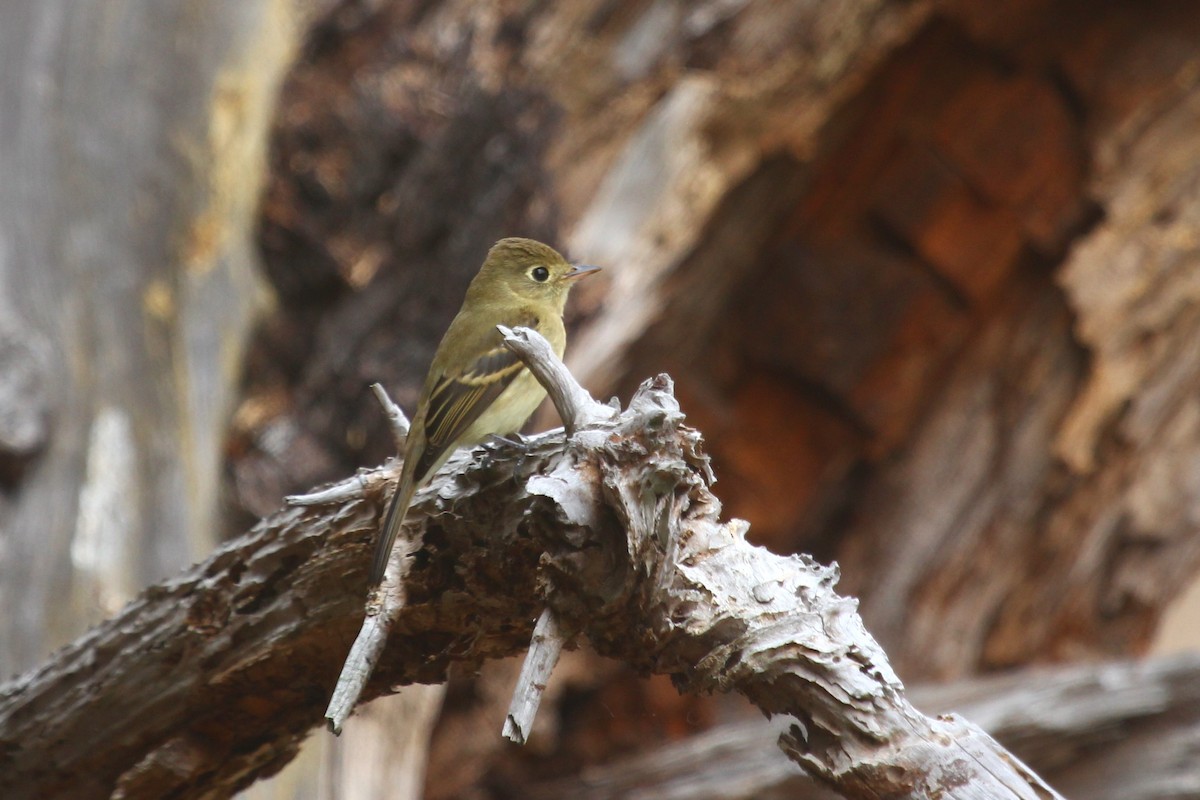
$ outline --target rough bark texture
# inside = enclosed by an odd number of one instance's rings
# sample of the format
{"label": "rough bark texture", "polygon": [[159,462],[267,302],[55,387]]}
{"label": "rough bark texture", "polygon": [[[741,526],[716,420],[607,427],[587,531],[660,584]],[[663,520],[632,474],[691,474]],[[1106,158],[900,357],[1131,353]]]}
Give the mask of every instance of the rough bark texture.
{"label": "rough bark texture", "polygon": [[[698,432],[686,428],[665,376],[646,383],[616,420],[587,424],[570,437],[540,436],[520,459],[498,460],[485,448],[456,458],[417,507],[428,516],[423,541],[404,577],[405,605],[394,618],[393,641],[365,695],[397,682],[442,682],[449,667],[513,653],[527,643],[539,604],[548,603],[564,631],[577,631],[597,649],[646,673],[668,673],[683,690],[741,692],[767,713],[792,716],[794,723],[779,741],[791,758],[848,797],[1046,798],[1058,796],[980,729],[953,715],[932,719],[917,712],[848,600],[832,593],[837,573],[806,558],[777,556],[744,541],[745,522],[721,522]],[[341,584],[362,585],[360,536],[364,520],[377,528],[379,497],[309,513],[284,512],[181,578],[156,587],[38,670],[4,689],[0,699],[1,788],[7,797],[204,796],[226,794],[287,760],[323,705],[319,681],[333,679],[316,647],[344,637],[349,593]],[[360,481],[373,496],[383,481],[372,475]]]}
{"label": "rough bark texture", "polygon": [[[1195,248],[1193,128],[1200,15],[1194,4],[1028,0],[996,6],[966,2],[686,3],[659,1],[480,7],[470,3],[346,4],[317,28],[285,94],[262,240],[285,306],[263,339],[249,396],[261,413],[235,432],[232,495],[250,513],[267,513],[283,494],[383,457],[389,443],[358,387],[381,377],[410,405],[426,358],[489,239],[515,231],[554,236],[578,257],[607,266],[606,277],[578,297],[571,363],[596,391],[628,393],[643,375],[669,370],[688,415],[707,433],[726,508],[753,523],[755,542],[840,562],[847,587],[906,679],[950,677],[1033,662],[1136,653],[1144,649],[1164,607],[1196,572],[1196,421]],[[563,690],[564,710],[533,757],[501,764],[498,742],[435,743],[432,797],[463,797],[461,753],[495,750],[474,791],[489,798],[509,784],[704,728],[724,712],[592,662]],[[491,692],[460,686],[443,731],[469,730]]]}
{"label": "rough bark texture", "polygon": [[[1200,728],[1200,658],[1189,656],[1150,662],[1096,664],[1057,669],[1026,669],[1007,676],[970,680],[942,686],[915,687],[910,693],[916,705],[934,711],[954,711],[979,724],[1068,796],[1096,800],[1159,800],[1194,797],[1200,792],[1200,780],[1188,756]],[[538,800],[569,797],[575,800],[729,800],[733,798],[834,798],[835,794],[814,783],[773,745],[788,722],[756,720],[722,726],[700,735],[593,768],[574,778],[521,787],[520,796]]]}
{"label": "rough bark texture", "polygon": [[[0,675],[31,664],[143,585],[206,550],[216,496],[217,432],[240,370],[246,384],[224,450],[230,533],[277,508],[282,496],[380,461],[393,447],[365,385],[381,378],[410,409],[429,355],[487,245],[503,234],[544,236],[607,270],[576,299],[571,355],[595,392],[627,394],[644,375],[670,371],[690,420],[706,432],[727,510],[751,521],[756,543],[840,562],[845,584],[905,679],[950,677],[1021,664],[1139,652],[1167,604],[1197,571],[1198,425],[1196,141],[1200,10],[1187,0],[1022,0],[997,5],[944,0],[765,3],[634,0],[503,3],[321,0],[276,113],[259,241],[278,302],[241,365],[234,365],[248,307],[245,238],[273,77],[291,48],[289,2],[160,2],[146,14],[129,3],[7,3],[0,18],[0,568]],[[457,678],[433,753],[431,797],[484,797],[712,725],[730,711],[581,653],[566,653],[569,677],[539,714],[543,732],[517,757],[491,733],[507,704],[505,674]]]}
{"label": "rough bark texture", "polygon": [[[707,4],[560,3],[479,13],[473,4],[345,6],[319,29],[289,85],[277,138],[277,163],[262,230],[272,276],[290,302],[277,325],[316,350],[274,423],[293,432],[285,450],[237,460],[236,495],[248,510],[270,511],[282,493],[386,453],[388,444],[358,387],[381,374],[410,401],[430,348],[491,236],[514,230],[559,237],[579,256],[608,266],[607,279],[583,293],[571,364],[597,389],[629,388],[641,375],[669,367],[691,412],[711,437],[731,509],[755,522],[759,539],[785,551],[808,549],[839,558],[871,621],[912,675],[948,675],[1042,658],[1127,651],[1144,643],[1165,600],[1195,569],[1185,532],[1191,491],[1177,479],[1156,494],[1150,534],[1112,524],[1146,496],[1144,463],[1181,463],[1192,450],[1178,390],[1193,384],[1186,326],[1191,271],[1188,259],[1190,144],[1179,141],[1196,94],[1190,47],[1200,16],[1184,2],[1091,4],[1027,0],[999,15],[969,3]],[[1158,384],[1164,399],[1116,438],[1133,388]],[[1133,240],[1145,251],[1120,273],[1116,249]],[[320,309],[328,296],[312,287],[336,287],[341,299],[328,315]],[[960,636],[937,636],[947,618]],[[1036,634],[1011,642],[1010,628]],[[280,392],[268,370],[260,383]],[[1028,608],[1053,609],[1031,621]]]}

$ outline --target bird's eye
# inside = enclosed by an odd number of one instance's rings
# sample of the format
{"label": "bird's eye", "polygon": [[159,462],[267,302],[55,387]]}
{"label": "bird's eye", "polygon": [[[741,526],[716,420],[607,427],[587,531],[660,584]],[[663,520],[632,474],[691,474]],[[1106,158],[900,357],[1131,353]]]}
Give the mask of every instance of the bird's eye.
{"label": "bird's eye", "polygon": [[538,282],[544,282],[548,279],[550,274],[548,269],[543,266],[537,266],[531,270],[530,274],[533,279]]}

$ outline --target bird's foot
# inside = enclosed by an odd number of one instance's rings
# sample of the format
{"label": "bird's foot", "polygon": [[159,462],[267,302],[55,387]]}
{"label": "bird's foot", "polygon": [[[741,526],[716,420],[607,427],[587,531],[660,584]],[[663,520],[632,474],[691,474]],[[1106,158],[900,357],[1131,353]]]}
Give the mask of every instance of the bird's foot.
{"label": "bird's foot", "polygon": [[511,438],[498,434],[489,434],[488,439],[493,443],[506,445],[524,450],[528,450],[528,442],[518,433],[511,435],[517,438]]}
{"label": "bird's foot", "polygon": [[529,454],[530,448],[529,442],[518,433],[514,433],[512,438],[497,434],[491,434],[487,437],[490,444],[497,445],[504,445],[518,450],[519,452],[514,472],[520,472],[524,466],[526,460]]}

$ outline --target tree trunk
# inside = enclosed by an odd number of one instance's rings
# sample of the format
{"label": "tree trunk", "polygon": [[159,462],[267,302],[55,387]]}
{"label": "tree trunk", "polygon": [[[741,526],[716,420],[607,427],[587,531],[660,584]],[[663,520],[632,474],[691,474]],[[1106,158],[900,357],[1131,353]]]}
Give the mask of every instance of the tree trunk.
{"label": "tree trunk", "polygon": [[[152,13],[121,14],[122,4],[67,6],[57,1],[0,10],[0,404],[1,607],[22,609],[0,628],[0,670],[27,667],[143,586],[207,551],[222,465],[234,532],[276,509],[283,495],[379,462],[393,447],[365,385],[383,379],[409,410],[432,350],[489,243],[506,234],[540,236],[607,270],[575,298],[570,359],[595,392],[627,394],[644,375],[670,371],[685,412],[706,433],[728,514],[750,520],[756,543],[840,562],[845,583],[905,679],[955,677],[1001,667],[1141,652],[1169,602],[1197,572],[1198,297],[1195,129],[1200,105],[1195,57],[1200,13],[1191,2],[1028,0],[996,6],[952,0],[855,0],[839,3],[565,2],[534,4],[324,2],[303,37],[287,4],[159,4]],[[429,796],[484,797],[699,729],[739,711],[575,654],[581,666],[538,718],[550,720],[519,762],[479,723],[495,693],[458,680],[433,753]],[[255,165],[279,67],[295,53],[277,114],[258,238],[278,304],[241,361],[242,396],[231,389],[253,294],[245,232],[260,172]],[[238,408],[223,448],[216,438],[233,400]]]}
{"label": "tree trunk", "polygon": [[294,49],[296,22],[285,4],[218,0],[197,3],[168,0],[148,7],[124,2],[83,3],[50,1],[9,3],[0,13],[0,301],[0,458],[8,491],[0,505],[0,606],[10,610],[0,622],[0,675],[29,668],[90,624],[113,614],[142,587],[207,554],[215,543],[222,438],[258,290],[251,226],[263,172],[267,127],[278,82]]}
{"label": "tree trunk", "polygon": [[[257,363],[273,364],[248,391],[279,412],[236,432],[233,496],[252,514],[269,513],[281,495],[384,457],[390,443],[361,385],[382,378],[410,408],[430,351],[487,244],[503,234],[546,235],[607,272],[577,297],[569,361],[596,391],[627,394],[643,375],[670,371],[685,409],[708,435],[725,506],[772,549],[834,559],[906,679],[948,677],[1036,662],[1143,651],[1165,606],[1195,574],[1195,426],[1194,280],[1191,116],[1198,90],[1192,60],[1200,15],[1188,2],[1086,4],[1075,0],[1024,0],[998,11],[974,3],[688,4],[564,2],[483,12],[467,4],[347,6],[318,26],[286,92],[262,236],[272,278],[287,300]],[[676,702],[673,691],[594,664],[564,689],[570,711],[538,748],[545,758],[481,768],[499,786],[699,729],[726,711],[705,701]],[[439,741],[433,773],[459,776],[457,748]],[[488,707],[464,701],[442,723],[457,731]],[[273,428],[292,433],[275,453],[254,444]],[[461,784],[443,790],[434,778],[431,796],[463,796]]]}

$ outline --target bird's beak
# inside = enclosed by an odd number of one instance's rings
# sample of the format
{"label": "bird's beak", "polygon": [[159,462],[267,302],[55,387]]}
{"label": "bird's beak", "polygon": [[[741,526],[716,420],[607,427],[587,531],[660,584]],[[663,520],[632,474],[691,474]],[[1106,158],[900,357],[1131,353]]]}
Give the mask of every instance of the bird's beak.
{"label": "bird's beak", "polygon": [[600,271],[601,267],[586,265],[573,265],[573,269],[564,275],[562,279],[573,281]]}

